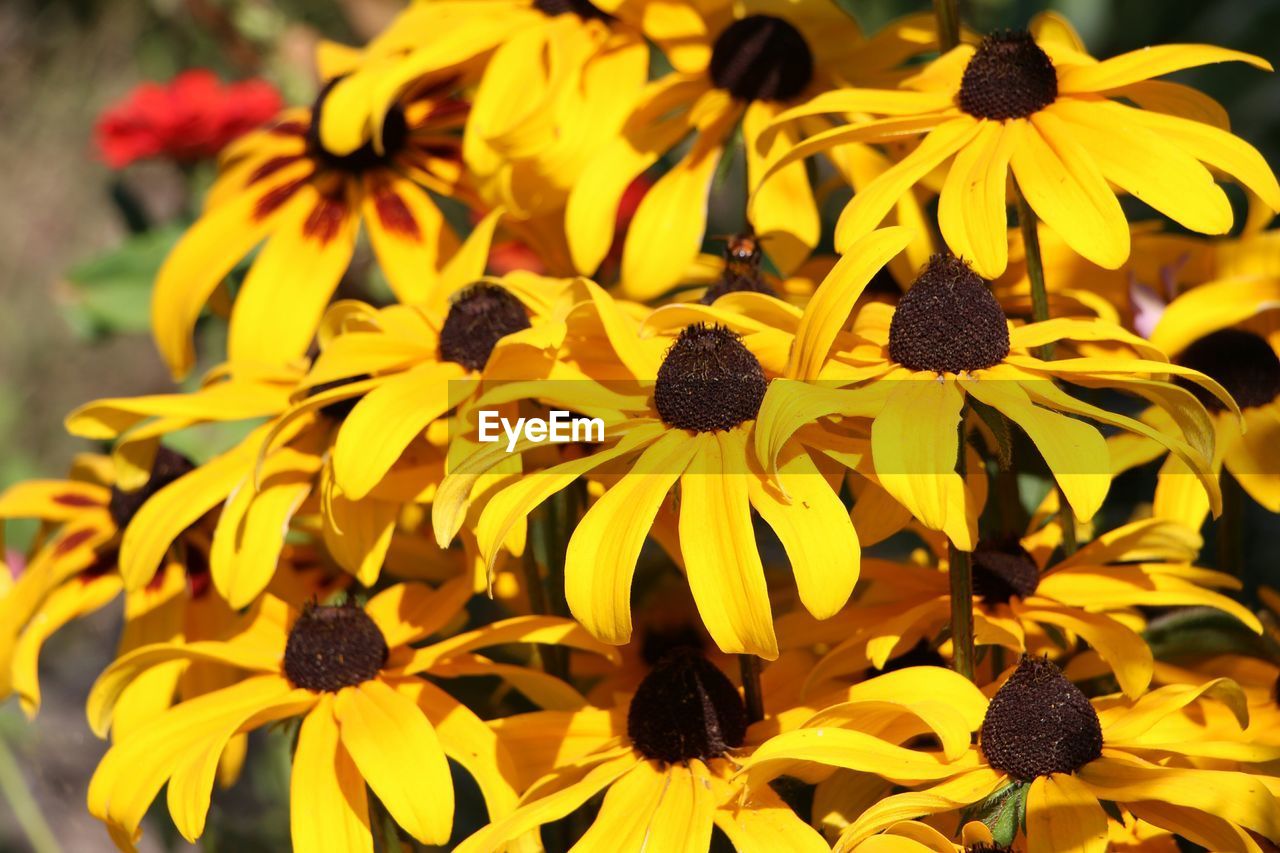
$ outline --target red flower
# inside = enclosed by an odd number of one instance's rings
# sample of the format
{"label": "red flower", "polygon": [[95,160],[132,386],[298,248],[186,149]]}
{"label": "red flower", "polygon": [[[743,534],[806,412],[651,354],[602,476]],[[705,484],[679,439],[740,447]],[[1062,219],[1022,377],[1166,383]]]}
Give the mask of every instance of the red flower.
{"label": "red flower", "polygon": [[151,83],[139,84],[124,100],[102,112],[95,128],[96,143],[104,160],[117,170],[139,159],[165,157],[183,164],[214,157],[230,141],[270,119],[282,106],[281,95],[268,83],[257,78],[224,86],[211,71],[198,69],[183,72],[166,85]]}

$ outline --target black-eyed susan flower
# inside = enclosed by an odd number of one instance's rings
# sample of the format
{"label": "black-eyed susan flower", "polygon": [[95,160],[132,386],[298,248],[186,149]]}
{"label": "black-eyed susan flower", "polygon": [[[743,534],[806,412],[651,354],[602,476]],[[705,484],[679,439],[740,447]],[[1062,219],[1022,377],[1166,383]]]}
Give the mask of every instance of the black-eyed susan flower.
{"label": "black-eyed susan flower", "polygon": [[[779,537],[788,556],[803,606],[819,618],[831,617],[844,605],[856,581],[860,549],[849,515],[826,479],[839,474],[830,460],[806,446],[804,435],[782,447],[777,482],[766,476],[749,450],[757,413],[770,379],[783,368],[792,333],[747,320],[736,330],[734,316],[710,306],[675,304],[650,317],[654,331],[645,335],[618,304],[601,297],[572,311],[570,329],[556,358],[573,382],[507,382],[493,391],[504,399],[539,399],[603,421],[606,443],[589,455],[531,473],[491,494],[475,494],[478,479],[511,457],[499,446],[458,455],[433,505],[433,522],[442,548],[464,527],[472,502],[480,509],[472,525],[481,552],[489,562],[535,507],[579,477],[594,472],[606,487],[575,527],[566,552],[565,593],[571,612],[596,636],[615,645],[629,642],[632,629],[630,595],[637,559],[650,531],[668,533],[669,551],[678,555],[703,622],[720,650],[776,658],[778,653],[768,588],[752,522],[753,508]],[[794,321],[794,310],[778,300],[756,294],[734,294],[739,297],[757,296]],[[573,333],[578,325],[595,332]]]}
{"label": "black-eyed susan flower", "polygon": [[192,331],[204,305],[230,272],[261,243],[231,309],[228,349],[230,360],[274,364],[289,362],[303,355],[342,275],[347,271],[362,224],[389,284],[400,300],[424,300],[436,282],[441,265],[457,250],[457,241],[431,195],[456,196],[463,192],[459,132],[466,119],[467,105],[456,96],[456,80],[452,74],[426,80],[388,111],[378,141],[340,154],[324,147],[318,132],[332,90],[326,85],[311,108],[288,109],[273,124],[245,136],[226,151],[202,215],[176,245],[159,272],[152,301],[152,327],[160,352],[175,375],[186,375],[194,361]]}
{"label": "black-eyed susan flower", "polygon": [[[33,717],[40,707],[39,658],[46,641],[61,628],[110,604],[124,592],[125,628],[118,647],[121,654],[160,638],[177,643],[205,639],[226,628],[234,614],[211,589],[208,564],[209,526],[203,523],[177,532],[166,544],[167,557],[156,562],[142,584],[127,588],[117,567],[122,532],[128,529],[142,507],[162,489],[190,475],[194,467],[187,458],[162,446],[156,453],[148,478],[139,488],[127,492],[116,484],[114,467],[108,457],[80,456],[69,479],[32,481],[17,484],[0,495],[0,519],[38,518],[43,530],[22,571],[0,603],[4,626],[0,634],[0,682],[4,694],[17,693],[24,711]],[[182,668],[171,668],[128,694],[122,701],[122,728],[131,729],[168,706],[176,689],[188,696],[202,692],[198,678],[182,678]]]}
{"label": "black-eyed susan flower", "polygon": [[[668,56],[676,70],[649,84],[635,100],[619,136],[601,148],[584,169],[569,196],[564,224],[577,270],[590,275],[606,256],[614,238],[615,211],[630,182],[690,135],[693,141],[674,166],[647,191],[627,229],[619,281],[626,295],[647,300],[675,287],[699,252],[706,227],[710,184],[739,126],[746,151],[747,184],[758,200],[750,221],[781,273],[789,274],[801,264],[818,242],[821,221],[803,163],[780,169],[771,182],[761,184],[767,161],[798,140],[789,129],[763,149],[757,141],[767,125],[788,107],[842,80],[880,86],[895,79],[896,69],[911,56],[931,48],[934,36],[927,18],[900,20],[872,38],[863,37],[855,22],[834,3],[822,0],[804,5],[748,2],[731,4],[699,1],[645,9],[639,26]],[[859,187],[891,166],[886,157],[864,146],[832,158],[851,184]],[[905,224],[923,222],[914,197],[904,199],[899,215]],[[643,8],[641,3],[612,0],[597,5],[618,15]],[[808,122],[814,131],[828,125],[817,117]]]}
{"label": "black-eyed susan flower", "polygon": [[786,170],[805,157],[844,145],[921,137],[920,144],[886,172],[860,189],[842,214],[835,233],[839,250],[879,225],[900,198],[927,175],[947,163],[938,212],[939,226],[950,249],[989,279],[1001,275],[1007,263],[1007,184],[1010,171],[1031,209],[1077,253],[1105,268],[1118,268],[1130,255],[1130,231],[1112,184],[1194,231],[1223,235],[1232,225],[1232,207],[1210,170],[1225,173],[1261,198],[1273,210],[1280,210],[1280,184],[1261,155],[1214,118],[1222,109],[1195,90],[1154,79],[1185,68],[1236,60],[1270,71],[1267,61],[1241,52],[1203,45],[1175,44],[1145,48],[1099,62],[1089,56],[1069,26],[1054,17],[1040,16],[1030,30],[992,33],[975,46],[959,45],[892,90],[848,88],[826,93],[777,117],[777,126],[825,113],[853,114],[851,123],[808,138],[775,161],[770,169]]}
{"label": "black-eyed susan flower", "polygon": [[[1151,336],[1152,343],[1169,353],[1175,362],[1211,376],[1225,388],[1242,412],[1238,419],[1218,400],[1209,398],[1195,388],[1211,415],[1215,444],[1213,471],[1230,473],[1250,497],[1272,512],[1280,512],[1280,310],[1280,281],[1274,274],[1258,273],[1211,282],[1187,290],[1165,307]],[[1190,483],[1184,465],[1178,460],[1164,461],[1155,493],[1155,512],[1198,528],[1211,507]],[[1136,438],[1112,438],[1112,450],[1118,470],[1160,459],[1164,449]],[[1140,417],[1158,430],[1168,429],[1168,414],[1151,408]]]}
{"label": "black-eyed susan flower", "polygon": [[[1171,521],[1149,518],[1105,532],[1073,554],[1050,563],[1058,538],[1053,524],[1020,537],[993,537],[980,540],[972,555],[976,643],[1002,646],[1015,652],[1046,653],[1059,657],[1071,649],[1057,645],[1052,638],[1081,638],[1096,650],[1125,693],[1136,698],[1149,686],[1153,670],[1153,656],[1140,632],[1145,622],[1137,607],[1209,606],[1231,614],[1257,633],[1263,628],[1249,610],[1214,588],[1239,590],[1240,582],[1228,575],[1194,566],[1202,544],[1199,534]],[[833,648],[813,670],[809,681],[815,685],[832,676],[870,664],[877,666],[939,636],[949,621],[950,605],[945,538],[935,535],[932,544],[936,566],[878,560],[864,560],[863,577],[871,582],[865,605],[840,616],[853,636]]]}
{"label": "black-eyed susan flower", "polygon": [[[1012,328],[986,283],[961,259],[943,255],[933,257],[895,308],[871,302],[860,313],[855,331],[846,331],[847,318],[871,275],[835,276],[821,286],[804,311],[787,367],[787,376],[810,382],[775,382],[763,403],[755,438],[759,460],[769,470],[777,452],[797,429],[828,414],[871,419],[871,453],[878,484],[930,529],[944,531],[957,547],[971,551],[977,544],[976,516],[979,506],[955,468],[959,450],[958,428],[969,397],[996,410],[1024,431],[1042,454],[1079,520],[1091,519],[1109,490],[1111,463],[1103,434],[1077,416],[1143,435],[1168,449],[1196,473],[1214,505],[1221,499],[1209,470],[1213,449],[1209,416],[1195,396],[1166,377],[1192,381],[1234,411],[1230,398],[1214,380],[1188,367],[1168,363],[1161,352],[1139,337],[1099,320],[1059,319]],[[1138,420],[1098,407],[1062,391],[1055,379],[1091,388],[1105,387],[1134,394],[1172,412],[1177,430],[1159,431]],[[1042,345],[1053,342],[1107,342],[1123,354],[1045,361],[1033,354]]]}
{"label": "black-eyed susan flower", "polygon": [[[750,723],[741,693],[723,672],[692,649],[675,649],[655,666],[630,696],[623,696],[617,706],[566,713],[545,712],[513,717],[494,723],[500,739],[512,753],[529,756],[527,771],[546,767],[546,775],[531,779],[516,810],[467,839],[458,849],[467,853],[539,844],[538,833],[542,827],[569,814],[603,791],[601,807],[580,843],[585,848],[710,850],[713,829],[721,830],[737,850],[823,851],[828,847],[819,834],[768,786],[746,788],[738,769],[760,742],[787,725],[771,713],[762,722]],[[941,763],[934,757],[898,745],[918,734],[935,733],[963,749],[980,716],[982,697],[975,688],[953,673],[938,669],[936,682],[905,671],[848,691],[838,713],[865,725],[860,742],[869,772],[915,772],[931,779]],[[958,710],[927,715],[928,697],[941,688],[954,696],[954,708],[978,709],[978,716]],[[802,720],[813,712],[797,707],[786,716]]]}
{"label": "black-eyed susan flower", "polygon": [[515,617],[421,646],[410,645],[434,635],[459,615],[472,591],[465,577],[435,590],[419,584],[399,584],[374,595],[366,604],[306,605],[300,611],[269,595],[262,597],[237,631],[216,642],[147,645],[116,661],[96,683],[87,708],[94,730],[103,735],[113,724],[118,693],[156,666],[175,660],[204,660],[241,673],[231,685],[177,705],[112,745],[89,783],[89,810],[105,822],[118,846],[131,850],[143,816],[161,787],[167,784],[169,811],[181,834],[192,842],[203,833],[212,782],[209,769],[231,736],[286,718],[302,716],[294,758],[290,799],[292,840],[297,850],[372,849],[366,783],[400,826],[421,842],[443,844],[452,832],[454,800],[448,757],[475,778],[494,817],[507,813],[516,797],[506,777],[510,761],[487,726],[463,705],[420,675],[447,677],[486,672],[505,677],[534,696],[564,696],[568,686],[539,672],[495,663],[474,650],[503,644],[532,642],[558,644],[610,653],[571,622],[551,617]]}
{"label": "black-eyed susan flower", "polygon": [[594,151],[619,131],[632,101],[648,79],[649,49],[638,25],[640,16],[662,14],[655,11],[623,8],[614,16],[585,0],[490,0],[477,3],[413,3],[366,47],[362,64],[338,85],[333,95],[334,111],[321,125],[322,140],[336,152],[347,153],[376,138],[392,105],[423,76],[457,64],[473,66],[478,81],[465,131],[463,153],[471,180],[488,203],[503,206],[519,220],[553,212],[562,231],[562,211],[569,189]]}
{"label": "black-eyed susan flower", "polygon": [[[1194,687],[1178,685],[1159,688],[1136,699],[1106,697],[1090,700],[1048,660],[1026,657],[993,695],[982,719],[978,744],[953,761],[946,776],[883,799],[864,810],[842,834],[834,849],[845,852],[903,820],[961,812],[998,792],[1025,795],[1025,849],[1032,851],[1068,850],[1101,851],[1108,849],[1108,811],[1116,809],[1214,850],[1255,850],[1249,831],[1274,840],[1280,833],[1280,812],[1274,792],[1279,785],[1257,767],[1270,756],[1265,750],[1249,749],[1250,761],[1233,761],[1227,766],[1201,765],[1200,758],[1239,752],[1240,739],[1165,742],[1160,733],[1161,722],[1203,699],[1221,699],[1245,717],[1243,698],[1235,684],[1222,678]],[[810,748],[813,733],[798,737],[807,727],[782,734],[760,747],[746,765],[761,783],[774,773],[761,758],[779,762],[802,760],[841,767],[848,761],[843,755]]]}

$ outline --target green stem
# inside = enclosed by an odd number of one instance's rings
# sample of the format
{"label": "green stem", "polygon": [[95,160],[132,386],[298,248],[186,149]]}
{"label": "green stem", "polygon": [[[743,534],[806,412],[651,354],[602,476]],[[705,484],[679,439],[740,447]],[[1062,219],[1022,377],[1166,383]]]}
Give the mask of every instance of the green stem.
{"label": "green stem", "polygon": [[1243,553],[1243,516],[1247,502],[1242,488],[1238,480],[1224,467],[1219,478],[1222,494],[1222,514],[1217,521],[1218,570],[1240,578],[1244,585],[1242,593],[1246,601],[1253,601],[1256,594],[1254,580],[1246,575]]}
{"label": "green stem", "polygon": [[[951,629],[953,645],[953,663],[955,670],[970,680],[974,679],[975,648],[973,620],[973,597],[971,555],[948,542],[948,571],[950,583]],[[966,421],[969,406],[965,405],[961,409],[958,427],[958,452],[955,471],[963,480],[966,475],[966,462],[967,444]]]}
{"label": "green stem", "polygon": [[[536,539],[527,542],[522,560],[522,564],[532,612],[539,615],[547,615],[551,613],[545,583],[534,552]],[[536,649],[543,668],[547,673],[562,678],[567,674],[567,662],[564,657],[563,650],[551,645],[537,645]],[[539,519],[532,532],[536,533],[542,525],[545,517]]]}
{"label": "green stem", "polygon": [[744,693],[744,698],[749,723],[759,722],[764,719],[764,710],[760,659],[754,655],[743,654],[738,656]]}
{"label": "green stem", "polygon": [[[1033,322],[1046,322],[1050,317],[1049,302],[1037,226],[1037,218],[1015,180],[1014,189],[1031,293]],[[1062,532],[1062,547],[1065,555],[1069,556],[1075,553],[1077,546],[1074,514],[1063,492],[1059,486],[1059,522]],[[1040,346],[1036,354],[1041,360],[1048,361],[1054,358],[1054,347],[1051,342]]]}
{"label": "green stem", "polygon": [[34,853],[57,853],[61,849],[35,798],[32,794],[19,765],[6,739],[0,735],[0,792],[10,807]]}
{"label": "green stem", "polygon": [[938,30],[939,48],[941,53],[946,53],[959,44],[959,17],[957,9],[957,0],[933,0],[934,9]]}

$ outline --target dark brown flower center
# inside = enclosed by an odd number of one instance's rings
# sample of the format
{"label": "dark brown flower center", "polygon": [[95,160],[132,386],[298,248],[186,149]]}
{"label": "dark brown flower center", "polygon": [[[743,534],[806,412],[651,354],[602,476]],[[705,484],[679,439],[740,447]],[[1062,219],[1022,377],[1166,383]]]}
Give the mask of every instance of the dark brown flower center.
{"label": "dark brown flower center", "polygon": [[972,555],[973,592],[989,605],[1008,603],[1014,597],[1024,599],[1035,593],[1039,580],[1039,569],[1031,555],[1023,548],[1015,536],[1000,539],[980,541]]}
{"label": "dark brown flower center", "polygon": [[1064,677],[1056,665],[1046,659],[1024,656],[1016,670],[991,700],[980,731],[980,744],[990,766],[1024,782],[1055,773],[1072,773],[1101,756],[1103,741],[1099,718],[1091,703],[1078,688]]}
{"label": "dark brown flower center", "polygon": [[965,262],[950,255],[934,255],[920,273],[911,289],[900,299],[891,321],[889,337],[889,355],[892,360],[912,370],[942,373],[958,373],[988,368],[1000,363],[1009,354],[1010,340],[1005,315],[984,281]]}
{"label": "dark brown flower center", "polygon": [[324,167],[353,174],[358,174],[385,165],[404,148],[409,138],[409,129],[403,109],[398,105],[393,105],[385,115],[381,131],[382,153],[378,153],[371,139],[349,154],[336,154],[327,150],[322,144],[320,132],[321,116],[328,97],[333,89],[343,78],[339,77],[330,81],[322,88],[313,105],[311,121],[306,134],[309,154]]}
{"label": "dark brown flower center", "polygon": [[302,612],[289,633],[284,656],[284,671],[290,682],[297,687],[319,692],[335,692],[345,687],[357,685],[375,677],[386,662],[388,649],[384,636],[374,621],[353,602],[337,606],[309,605]]}
{"label": "dark brown flower center", "polygon": [[193,462],[183,455],[162,446],[157,449],[148,480],[144,485],[133,491],[124,491],[115,486],[112,487],[109,505],[109,512],[117,527],[123,531],[143,505],[148,500],[165,487],[196,468]]}
{"label": "dark brown flower center", "polygon": [[549,17],[555,17],[565,14],[575,14],[584,21],[591,20],[613,21],[613,17],[595,6],[587,0],[534,0],[533,6]]}
{"label": "dark brown flower center", "polygon": [[701,432],[728,430],[756,417],[766,391],[767,381],[759,361],[742,343],[736,334],[723,326],[696,324],[685,328],[668,351],[658,372],[654,393],[654,403],[661,419],[669,426]]}
{"label": "dark brown flower center", "polygon": [[730,238],[725,251],[725,267],[720,277],[703,295],[699,300],[701,304],[710,305],[723,295],[734,292],[751,292],[762,293],[772,296],[776,295],[774,289],[765,281],[761,272],[762,255],[758,241],[753,234],[747,233]]}
{"label": "dark brown flower center", "polygon": [[443,360],[454,362],[474,371],[483,370],[494,348],[503,337],[531,327],[529,316],[524,304],[502,287],[482,283],[470,287],[454,299],[440,333],[440,355]]}
{"label": "dark brown flower center", "polygon": [[[1234,399],[1241,408],[1257,407],[1270,403],[1280,396],[1280,358],[1265,339],[1253,333],[1237,329],[1222,329],[1200,338],[1187,347],[1177,359],[1177,363],[1203,373],[1217,381]],[[1175,381],[1192,393],[1211,411],[1222,411],[1225,407],[1217,398],[1194,383],[1180,377]]]}
{"label": "dark brown flower center", "polygon": [[998,120],[1024,118],[1053,103],[1059,93],[1056,71],[1049,57],[1028,32],[1008,30],[989,35],[983,39],[964,71],[959,94],[959,105],[963,111],[978,118]]}
{"label": "dark brown flower center", "polygon": [[684,647],[672,650],[642,681],[630,704],[627,723],[628,736],[637,750],[648,758],[669,763],[681,763],[696,759],[704,761],[719,757],[744,743],[747,726],[746,709],[740,694],[724,673],[704,658],[697,650]]}
{"label": "dark brown flower center", "polygon": [[807,88],[813,77],[814,63],[812,51],[799,31],[787,21],[770,15],[751,15],[734,22],[721,33],[714,44],[710,64],[710,74],[713,84],[741,100],[787,101],[796,98]]}

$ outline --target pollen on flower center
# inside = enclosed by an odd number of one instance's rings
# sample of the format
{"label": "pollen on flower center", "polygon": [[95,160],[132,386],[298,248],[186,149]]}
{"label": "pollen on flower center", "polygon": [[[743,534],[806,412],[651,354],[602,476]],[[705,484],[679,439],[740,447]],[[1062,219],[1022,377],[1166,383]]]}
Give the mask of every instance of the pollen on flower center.
{"label": "pollen on flower center", "polygon": [[549,17],[555,17],[565,14],[574,14],[584,21],[591,20],[612,21],[613,17],[595,6],[587,0],[534,0],[533,7]]}
{"label": "pollen on flower center", "polygon": [[737,335],[723,326],[696,324],[685,328],[668,351],[658,372],[654,393],[654,404],[662,420],[669,426],[701,432],[728,430],[756,417],[765,394],[767,382],[759,361],[742,343]]}
{"label": "pollen on flower center", "polygon": [[814,63],[812,51],[799,30],[783,19],[768,15],[751,15],[734,22],[721,33],[714,44],[710,64],[710,74],[713,84],[741,100],[787,101],[797,97],[807,88],[813,77]]}
{"label": "pollen on flower center", "polygon": [[386,662],[388,648],[384,637],[377,625],[363,610],[350,601],[338,606],[308,605],[302,612],[289,633],[284,656],[284,671],[290,682],[297,687],[319,692],[335,692],[345,687],[357,685],[375,677]]}
{"label": "pollen on flower center", "polygon": [[1049,57],[1028,32],[1011,30],[988,35],[983,39],[964,71],[959,94],[959,105],[964,112],[979,118],[997,120],[1024,118],[1053,103],[1058,93],[1057,73]]}
{"label": "pollen on flower center", "polygon": [[761,272],[762,256],[759,243],[753,234],[747,233],[730,238],[725,253],[725,267],[717,281],[708,288],[698,302],[705,305],[713,304],[720,297],[732,292],[755,292],[772,296],[776,295],[775,291],[764,279]]}
{"label": "pollen on flower center", "polygon": [[1009,354],[1010,340],[1005,315],[984,281],[964,261],[948,255],[934,255],[920,273],[911,289],[900,300],[890,323],[889,354],[892,360],[912,370],[942,373],[956,373],[987,368],[999,363]]}
{"label": "pollen on flower center", "polygon": [[517,298],[501,287],[481,283],[466,289],[452,303],[440,333],[440,357],[474,371],[482,371],[498,341],[507,335],[529,328],[531,324],[527,310]]}
{"label": "pollen on flower center", "polygon": [[1103,742],[1100,720],[1091,703],[1078,688],[1064,677],[1056,665],[1046,659],[1024,656],[1016,670],[991,700],[980,731],[980,746],[990,765],[1020,781],[1029,781],[1056,773],[1072,773],[1101,756]]}
{"label": "pollen on flower center", "polygon": [[671,651],[641,682],[629,706],[627,725],[628,736],[637,750],[648,758],[669,763],[679,763],[697,759],[704,761],[719,757],[744,743],[747,726],[746,708],[741,697],[726,675],[701,655],[696,649],[681,647]]}
{"label": "pollen on flower center", "polygon": [[321,116],[328,97],[333,89],[343,78],[339,77],[326,84],[317,96],[312,109],[311,122],[306,135],[309,153],[327,168],[354,174],[358,174],[383,165],[404,148],[409,136],[407,120],[401,106],[393,105],[384,116],[381,132],[382,154],[376,150],[372,140],[367,141],[357,149],[347,154],[337,154],[329,151],[322,144],[320,132]]}
{"label": "pollen on flower center", "polygon": [[109,503],[109,512],[117,527],[122,530],[127,526],[145,502],[166,486],[195,469],[194,463],[184,455],[161,446],[157,450],[148,479],[144,485],[133,491],[125,491],[116,486],[112,487]]}
{"label": "pollen on flower center", "polygon": [[1039,580],[1039,570],[1034,560],[1014,536],[1003,539],[980,541],[972,555],[973,592],[989,605],[1008,603],[1014,597],[1025,599],[1036,592]]}
{"label": "pollen on flower center", "polygon": [[[1187,347],[1177,359],[1178,363],[1203,373],[1217,381],[1235,400],[1242,409],[1265,405],[1280,396],[1280,358],[1265,339],[1253,333],[1238,329],[1222,329],[1200,338]],[[1211,411],[1222,411],[1225,407],[1217,398],[1194,383],[1179,377],[1178,384],[1190,391]]]}

